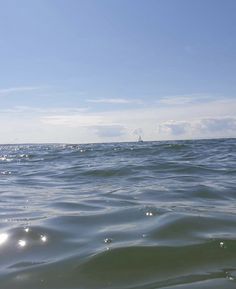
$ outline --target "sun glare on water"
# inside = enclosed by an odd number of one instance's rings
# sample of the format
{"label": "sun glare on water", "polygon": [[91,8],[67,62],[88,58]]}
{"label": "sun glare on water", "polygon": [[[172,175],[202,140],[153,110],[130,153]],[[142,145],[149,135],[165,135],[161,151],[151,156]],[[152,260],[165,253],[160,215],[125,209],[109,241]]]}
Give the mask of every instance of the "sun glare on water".
{"label": "sun glare on water", "polygon": [[8,235],[7,233],[1,233],[0,236],[0,245],[4,244],[7,240],[9,236]]}

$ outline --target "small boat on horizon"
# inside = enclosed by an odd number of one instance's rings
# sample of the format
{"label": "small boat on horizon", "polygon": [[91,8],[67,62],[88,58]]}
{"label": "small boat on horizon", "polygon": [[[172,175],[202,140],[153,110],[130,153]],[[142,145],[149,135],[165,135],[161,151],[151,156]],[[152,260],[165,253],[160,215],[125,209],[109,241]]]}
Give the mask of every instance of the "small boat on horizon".
{"label": "small boat on horizon", "polygon": [[144,141],[142,139],[140,135],[138,138],[138,142],[141,143]]}

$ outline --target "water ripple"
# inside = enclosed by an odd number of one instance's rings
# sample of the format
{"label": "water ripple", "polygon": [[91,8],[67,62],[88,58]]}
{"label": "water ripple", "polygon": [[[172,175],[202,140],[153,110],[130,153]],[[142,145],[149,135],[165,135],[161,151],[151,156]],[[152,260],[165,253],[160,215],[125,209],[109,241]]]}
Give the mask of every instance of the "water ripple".
{"label": "water ripple", "polygon": [[6,289],[94,289],[149,289],[164,288],[169,289],[222,288],[233,289],[236,285],[236,199],[235,191],[236,185],[236,144],[235,139],[188,141],[97,144],[80,145],[76,144],[24,145],[0,145],[0,287]]}

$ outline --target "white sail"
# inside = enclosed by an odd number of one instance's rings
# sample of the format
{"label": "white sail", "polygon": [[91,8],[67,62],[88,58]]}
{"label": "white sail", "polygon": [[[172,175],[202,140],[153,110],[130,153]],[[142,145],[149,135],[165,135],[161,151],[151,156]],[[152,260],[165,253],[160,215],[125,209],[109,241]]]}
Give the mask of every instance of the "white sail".
{"label": "white sail", "polygon": [[138,142],[143,142],[143,141],[140,135],[138,138]]}

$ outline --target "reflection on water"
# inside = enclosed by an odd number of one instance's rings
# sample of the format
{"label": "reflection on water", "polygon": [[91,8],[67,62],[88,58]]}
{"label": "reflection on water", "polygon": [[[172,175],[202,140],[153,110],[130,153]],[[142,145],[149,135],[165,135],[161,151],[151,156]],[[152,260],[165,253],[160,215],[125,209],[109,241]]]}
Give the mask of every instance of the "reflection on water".
{"label": "reflection on water", "polygon": [[42,242],[46,242],[47,240],[47,236],[43,235],[40,236]]}
{"label": "reflection on water", "polygon": [[20,240],[19,239],[18,244],[20,247],[25,247],[27,243],[26,240]]}
{"label": "reflection on water", "polygon": [[85,145],[24,145],[0,146],[0,288],[9,289],[80,289],[84,288],[149,289],[159,288],[172,289],[185,289],[236,288],[236,204],[235,200],[236,178],[236,143],[234,139],[167,142],[150,142],[139,144],[130,143]]}
{"label": "reflection on water", "polygon": [[0,245],[4,244],[6,242],[8,238],[9,237],[7,233],[4,233],[0,234]]}

